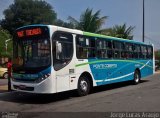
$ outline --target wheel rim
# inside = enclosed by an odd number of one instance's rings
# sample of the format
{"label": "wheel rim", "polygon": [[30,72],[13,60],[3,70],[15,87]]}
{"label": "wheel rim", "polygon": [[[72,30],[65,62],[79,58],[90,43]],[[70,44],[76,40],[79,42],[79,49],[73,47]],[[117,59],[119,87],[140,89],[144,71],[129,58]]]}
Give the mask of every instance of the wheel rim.
{"label": "wheel rim", "polygon": [[139,75],[137,74],[135,74],[135,82],[138,83],[139,81]]}
{"label": "wheel rim", "polygon": [[88,87],[88,85],[86,81],[82,80],[80,83],[80,89],[85,92],[87,91]]}

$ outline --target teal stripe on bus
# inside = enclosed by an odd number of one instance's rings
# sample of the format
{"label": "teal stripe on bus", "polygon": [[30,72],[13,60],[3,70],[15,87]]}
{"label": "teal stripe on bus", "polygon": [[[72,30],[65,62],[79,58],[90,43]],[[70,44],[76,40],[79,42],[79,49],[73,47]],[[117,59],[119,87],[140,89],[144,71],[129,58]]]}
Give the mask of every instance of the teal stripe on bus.
{"label": "teal stripe on bus", "polygon": [[137,62],[139,61],[127,60],[98,60],[96,61],[88,62],[75,65],[77,67],[84,66],[89,64],[93,64],[107,62],[126,62],[139,64],[144,65],[150,68],[154,68],[151,66],[144,64],[146,63]]}

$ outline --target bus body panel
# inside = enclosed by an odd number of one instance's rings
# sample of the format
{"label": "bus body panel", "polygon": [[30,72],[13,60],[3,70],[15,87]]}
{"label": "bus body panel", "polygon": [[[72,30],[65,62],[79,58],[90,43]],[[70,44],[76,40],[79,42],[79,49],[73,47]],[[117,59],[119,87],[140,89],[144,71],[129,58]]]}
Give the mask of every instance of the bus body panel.
{"label": "bus body panel", "polygon": [[[55,79],[52,78],[55,78],[54,74],[52,74],[56,72],[53,72],[53,68],[51,67],[47,69],[46,69],[44,73],[41,72],[36,75],[39,75],[39,78],[37,79],[45,78],[43,81],[39,82],[24,81],[20,80],[21,81],[16,81],[12,80],[12,89],[14,90],[26,92],[37,93],[55,93],[56,91],[56,84]],[[15,76],[13,72],[13,76],[15,79]],[[48,73],[48,77],[46,78],[44,77],[47,76]],[[22,75],[23,77],[23,74],[19,75],[21,76]],[[26,76],[25,74],[24,76]]]}
{"label": "bus body panel", "polygon": [[[85,69],[87,71],[89,69],[86,69],[89,65],[91,72],[89,72],[93,74],[93,75],[94,80],[93,80],[96,84],[93,85],[95,86],[103,85],[107,84],[120,82],[124,81],[133,80],[134,78],[134,73],[136,69],[139,69],[140,71],[141,77],[143,78],[145,77],[153,74],[153,62],[152,60],[146,61],[148,60],[141,60],[137,61],[131,60],[103,60],[91,59],[87,62],[77,64],[77,68],[80,70],[77,69],[81,74]],[[81,73],[80,69],[81,70],[83,70]]]}
{"label": "bus body panel", "polygon": [[106,62],[102,60],[102,62],[94,64],[90,64],[90,69],[91,67],[92,72],[97,83],[97,85],[101,85],[113,83],[125,81],[132,80],[134,79],[134,73],[136,69],[139,69],[142,78],[147,76],[153,74],[152,68],[153,67],[148,65],[146,66],[144,65],[148,62],[146,61],[139,61],[123,60],[106,60]]}
{"label": "bus body panel", "polygon": [[74,61],[71,61],[67,66],[57,71],[55,71],[56,77],[56,86],[57,92],[60,92],[70,90],[70,86],[71,82],[74,82],[70,80],[73,78],[74,80],[75,76],[75,72],[74,74],[75,69],[74,65]]}

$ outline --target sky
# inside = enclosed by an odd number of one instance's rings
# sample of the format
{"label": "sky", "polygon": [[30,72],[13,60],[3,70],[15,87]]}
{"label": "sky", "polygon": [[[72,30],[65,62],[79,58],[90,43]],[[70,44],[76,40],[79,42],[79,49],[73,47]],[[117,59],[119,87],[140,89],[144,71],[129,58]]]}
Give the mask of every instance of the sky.
{"label": "sky", "polygon": [[[92,8],[95,13],[97,10],[101,10],[101,16],[108,16],[108,19],[107,19],[105,24],[104,24],[103,28],[107,28],[111,27],[115,25],[121,25],[125,23],[129,26],[135,26],[134,33],[133,31],[134,36],[134,40],[141,41],[142,41],[142,6],[143,0],[44,0],[47,2],[51,5],[57,14],[58,19],[62,20],[67,21],[68,16],[71,16],[79,20],[81,13],[85,11],[88,8]],[[156,49],[160,49],[160,0],[145,0],[145,43],[152,43],[154,44]],[[4,10],[8,8],[8,6],[14,2],[13,0],[0,0],[0,19],[4,18],[3,13]]]}

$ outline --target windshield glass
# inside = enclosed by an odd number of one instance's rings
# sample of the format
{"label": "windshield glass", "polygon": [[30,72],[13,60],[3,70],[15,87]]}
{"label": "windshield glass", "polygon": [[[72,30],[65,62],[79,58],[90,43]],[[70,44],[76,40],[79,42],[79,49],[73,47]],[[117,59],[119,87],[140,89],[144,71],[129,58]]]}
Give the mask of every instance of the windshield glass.
{"label": "windshield glass", "polygon": [[17,69],[16,70],[21,68],[22,69],[27,69],[25,68],[32,69],[43,68],[49,66],[51,62],[50,49],[50,42],[49,37],[33,36],[35,37],[27,37],[22,39],[17,37],[14,39],[13,46],[13,69]]}

